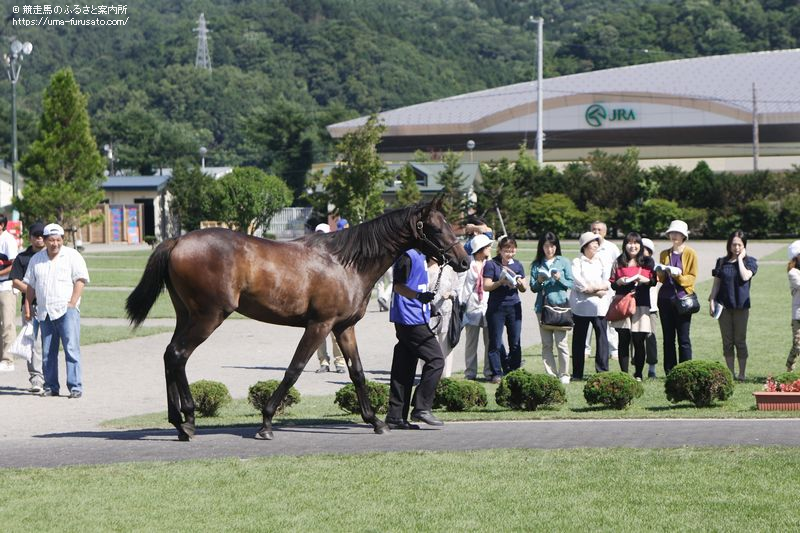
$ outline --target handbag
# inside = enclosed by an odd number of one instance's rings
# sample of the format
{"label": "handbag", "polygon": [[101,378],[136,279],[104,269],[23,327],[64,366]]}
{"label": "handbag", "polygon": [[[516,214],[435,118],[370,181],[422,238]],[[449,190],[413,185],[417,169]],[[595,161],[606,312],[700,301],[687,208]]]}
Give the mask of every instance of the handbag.
{"label": "handbag", "polygon": [[635,292],[630,292],[623,295],[617,294],[614,296],[612,300],[606,315],[606,319],[609,321],[618,321],[634,315],[636,311]]}
{"label": "handbag", "polygon": [[450,318],[447,334],[448,343],[451,348],[456,346],[460,340],[461,334],[463,327],[463,316],[466,309],[466,305],[461,303],[456,295],[453,300],[453,307]]}
{"label": "handbag", "polygon": [[541,313],[541,327],[546,330],[561,331],[566,331],[571,330],[574,324],[571,308],[567,307],[556,306],[544,303]]}
{"label": "handbag", "polygon": [[673,302],[676,310],[679,315],[688,315],[696,313],[700,310],[700,304],[696,292],[682,297],[678,297],[677,294]]}

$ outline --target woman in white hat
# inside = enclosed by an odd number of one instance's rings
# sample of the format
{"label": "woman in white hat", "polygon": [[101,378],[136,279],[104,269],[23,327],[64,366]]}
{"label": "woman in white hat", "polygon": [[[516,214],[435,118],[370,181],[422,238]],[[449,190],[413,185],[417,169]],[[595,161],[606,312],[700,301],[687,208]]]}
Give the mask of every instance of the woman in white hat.
{"label": "woman in white hat", "polygon": [[797,240],[789,245],[788,250],[789,262],[787,267],[789,283],[792,296],[792,320],[793,342],[786,364],[787,368],[790,372],[794,370],[795,362],[800,352],[800,240]]}
{"label": "woman in white hat", "polygon": [[607,322],[605,318],[609,305],[611,264],[605,264],[598,251],[600,244],[600,236],[591,232],[585,232],[580,236],[579,243],[581,255],[572,261],[573,289],[570,294],[570,305],[572,309],[574,323],[572,345],[572,380],[582,380],[584,376],[584,355],[586,338],[589,326],[593,326],[596,342],[595,371],[600,372],[608,371],[609,349],[607,335]]}
{"label": "woman in white hat", "polygon": [[489,380],[493,377],[488,359],[488,350],[489,342],[486,315],[488,296],[483,287],[483,270],[485,262],[491,257],[492,241],[487,235],[479,234],[469,241],[472,252],[473,260],[467,272],[458,299],[466,305],[462,322],[465,329],[465,379],[472,380],[477,379],[478,363],[478,342],[482,331],[483,345],[484,376]]}
{"label": "woman in white hat", "polygon": [[[697,253],[686,244],[689,231],[686,222],[674,219],[665,233],[672,244],[671,248],[662,251],[656,268],[658,279],[662,284],[658,294],[658,304],[663,336],[663,356],[665,373],[669,372],[677,363],[692,360],[692,349],[690,337],[691,314],[699,310],[699,305],[695,291],[695,284],[697,273]],[[678,309],[682,299],[689,299],[694,304],[688,313]]]}

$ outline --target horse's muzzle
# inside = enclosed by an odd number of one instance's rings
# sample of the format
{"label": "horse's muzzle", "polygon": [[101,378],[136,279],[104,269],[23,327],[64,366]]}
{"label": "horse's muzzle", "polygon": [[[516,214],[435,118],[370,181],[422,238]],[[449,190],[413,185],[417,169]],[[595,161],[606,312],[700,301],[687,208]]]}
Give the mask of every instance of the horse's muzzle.
{"label": "horse's muzzle", "polygon": [[455,272],[462,272],[466,271],[469,267],[470,262],[469,257],[466,256],[461,259],[455,258],[449,260],[448,262]]}

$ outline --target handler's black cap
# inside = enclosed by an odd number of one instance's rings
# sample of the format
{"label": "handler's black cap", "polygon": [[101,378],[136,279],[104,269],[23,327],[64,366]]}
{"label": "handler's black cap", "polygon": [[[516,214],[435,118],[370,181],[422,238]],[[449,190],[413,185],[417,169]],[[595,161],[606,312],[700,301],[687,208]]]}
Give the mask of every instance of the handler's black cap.
{"label": "handler's black cap", "polygon": [[43,236],[44,228],[45,227],[43,223],[35,223],[29,227],[29,234],[34,237]]}

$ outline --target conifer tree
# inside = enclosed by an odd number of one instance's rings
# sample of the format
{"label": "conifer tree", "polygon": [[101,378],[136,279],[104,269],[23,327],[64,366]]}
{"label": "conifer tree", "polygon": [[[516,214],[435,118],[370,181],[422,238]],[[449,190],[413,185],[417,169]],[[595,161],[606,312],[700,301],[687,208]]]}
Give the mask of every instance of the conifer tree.
{"label": "conifer tree", "polygon": [[453,223],[461,219],[463,216],[465,205],[465,194],[463,190],[465,179],[464,174],[460,172],[460,164],[461,154],[454,152],[448,150],[442,157],[445,168],[437,175],[437,181],[442,187],[442,211],[448,221]]}
{"label": "conifer tree", "polygon": [[418,203],[422,200],[422,195],[416,181],[416,176],[413,168],[410,164],[406,164],[400,171],[398,176],[400,183],[400,187],[397,191],[396,207],[404,207]]}
{"label": "conifer tree", "polygon": [[67,67],[54,74],[43,98],[43,111],[40,121],[39,135],[21,159],[19,170],[25,178],[21,197],[13,202],[26,224],[36,221],[56,222],[67,228],[80,225],[90,220],[89,211],[104,199],[102,188],[105,178],[103,174],[105,163],[92,136],[87,109],[87,97],[81,93],[71,70]]}

